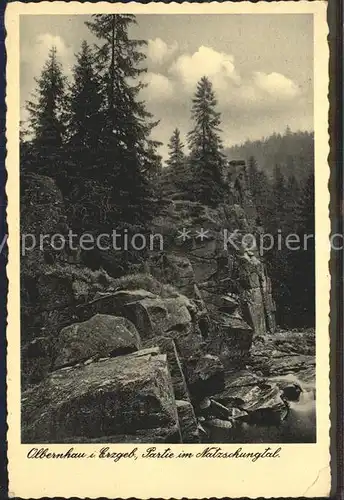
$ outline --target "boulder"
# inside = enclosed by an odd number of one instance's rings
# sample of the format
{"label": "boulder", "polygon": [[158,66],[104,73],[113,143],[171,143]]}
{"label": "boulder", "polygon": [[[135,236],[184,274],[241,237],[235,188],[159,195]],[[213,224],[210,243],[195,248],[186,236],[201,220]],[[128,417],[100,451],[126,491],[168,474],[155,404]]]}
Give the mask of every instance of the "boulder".
{"label": "boulder", "polygon": [[199,443],[200,439],[198,427],[198,424],[193,407],[190,401],[180,400],[176,400],[177,412],[178,412],[179,424],[183,443]]}
{"label": "boulder", "polygon": [[273,382],[259,377],[249,372],[242,371],[237,374],[234,373],[226,375],[225,385],[225,389],[213,396],[215,399],[230,408],[237,408],[248,413],[245,420],[250,423],[278,424],[286,418],[288,409],[281,396],[281,391],[277,384]]}
{"label": "boulder", "polygon": [[286,331],[280,332],[275,335],[269,337],[269,339],[277,349],[286,353],[291,354],[299,354],[315,356],[315,330],[307,330],[302,332],[294,331]]}
{"label": "boulder", "polygon": [[267,384],[262,384],[246,392],[244,396],[242,392],[241,395],[244,399],[244,404],[240,405],[240,409],[246,410],[248,413],[248,417],[247,422],[252,423],[263,423],[264,425],[275,424],[279,424],[287,417],[289,408],[283,399],[281,392],[277,384],[271,383],[265,383]]}
{"label": "boulder", "polygon": [[212,337],[211,343],[209,347],[213,352],[219,356],[223,364],[228,368],[242,364],[243,360],[248,354],[252,342],[253,330],[239,315],[230,315],[222,312],[217,318],[216,327]]}
{"label": "boulder", "polygon": [[218,357],[210,354],[204,354],[202,356],[188,360],[186,367],[186,376],[188,385],[192,398],[199,399],[205,396],[214,394],[220,391],[224,388],[224,369],[223,365]]}
{"label": "boulder", "polygon": [[[299,384],[294,383],[290,383],[285,385],[282,389],[282,397],[288,401],[293,401],[291,402],[299,401],[301,393],[303,392],[302,389]],[[281,384],[277,384],[280,388],[281,390]]]}
{"label": "boulder", "polygon": [[59,443],[102,438],[119,435],[133,435],[137,434],[151,436],[154,429],[161,433],[160,429],[164,429],[168,440],[172,442],[180,441],[178,417],[170,374],[165,354],[151,354],[138,356],[134,354],[80,366],[61,369],[50,374],[44,381],[22,393],[22,443]]}
{"label": "boulder", "polygon": [[174,330],[169,331],[168,335],[174,340],[180,360],[184,365],[191,358],[199,357],[204,354],[204,350],[205,344],[204,340],[200,332],[196,329],[186,333],[184,331]]}
{"label": "boulder", "polygon": [[126,316],[130,318],[136,326],[143,339],[155,336],[160,336],[162,333],[174,330],[187,333],[192,330],[192,318],[188,305],[189,303],[191,308],[191,303],[185,296],[180,296],[173,298],[147,298],[140,301],[127,304],[126,309],[127,311]]}
{"label": "boulder", "polygon": [[68,326],[61,331],[56,346],[57,356],[54,362],[54,370],[64,366],[73,365],[92,357],[96,356],[100,357],[115,356],[139,350],[141,346],[141,339],[134,325],[126,318],[100,314],[96,314],[90,320]]}

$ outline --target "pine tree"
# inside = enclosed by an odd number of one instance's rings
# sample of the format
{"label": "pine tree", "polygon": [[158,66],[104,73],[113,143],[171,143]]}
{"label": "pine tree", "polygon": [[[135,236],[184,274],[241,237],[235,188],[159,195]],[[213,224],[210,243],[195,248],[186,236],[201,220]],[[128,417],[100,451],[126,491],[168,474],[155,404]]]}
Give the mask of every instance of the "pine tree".
{"label": "pine tree", "polygon": [[152,202],[151,169],[156,170],[159,157],[156,151],[158,143],[150,139],[151,130],[158,123],[150,121],[153,116],[146,110],[145,103],[139,100],[139,92],[145,86],[139,79],[140,75],[147,70],[141,67],[146,55],[140,50],[147,42],[141,40],[133,40],[129,38],[128,32],[131,25],[136,23],[134,15],[94,15],[92,21],[86,23],[92,32],[102,43],[97,47],[95,58],[105,99],[105,103],[102,110],[103,122],[101,170],[99,168],[99,177],[106,180],[113,187],[113,202],[117,208],[117,215],[119,219],[130,224],[146,222],[152,213],[153,206]]}
{"label": "pine tree", "polygon": [[195,95],[192,101],[192,112],[191,116],[194,121],[194,129],[188,133],[188,140],[191,153],[191,164],[193,168],[194,184],[194,189],[198,200],[206,204],[215,205],[220,202],[223,196],[222,179],[222,169],[224,161],[223,147],[220,135],[220,113],[216,111],[217,101],[213,90],[211,81],[205,76],[198,82]]}
{"label": "pine tree", "polygon": [[61,65],[58,61],[56,47],[52,47],[49,53],[48,59],[45,64],[39,78],[35,79],[38,86],[34,95],[35,99],[27,102],[27,109],[30,116],[29,125],[34,137],[33,141],[37,147],[43,148],[47,151],[52,147],[58,147],[62,145],[65,131],[65,96],[66,78],[62,72]]}

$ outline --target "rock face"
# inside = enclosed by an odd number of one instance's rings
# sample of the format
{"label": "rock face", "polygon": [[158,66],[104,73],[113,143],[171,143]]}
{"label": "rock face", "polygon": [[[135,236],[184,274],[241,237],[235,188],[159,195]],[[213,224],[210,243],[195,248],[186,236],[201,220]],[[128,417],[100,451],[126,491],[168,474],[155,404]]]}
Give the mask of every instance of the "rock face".
{"label": "rock face", "polygon": [[154,271],[155,276],[162,282],[167,283],[172,283],[184,294],[188,296],[193,296],[194,288],[196,281],[194,269],[188,257],[180,254],[167,253],[153,257],[150,263],[150,272]]}
{"label": "rock face", "polygon": [[[152,257],[151,273],[163,280],[173,279],[176,286],[191,298],[195,298],[195,284],[208,312],[215,339],[226,337],[234,358],[248,353],[252,337],[275,331],[275,307],[271,292],[271,283],[266,273],[266,269],[258,254],[258,249],[251,246],[248,236],[254,237],[258,236],[255,221],[256,214],[249,197],[245,195],[241,203],[224,204],[215,209],[191,201],[179,200],[171,201],[163,215],[156,219],[154,228],[163,233],[166,244],[163,254]],[[237,335],[238,328],[223,328],[225,322],[229,323],[230,319],[221,318],[223,311],[230,315],[234,313],[233,321],[242,320],[241,336]],[[231,310],[219,301],[220,296],[236,296],[236,306]],[[184,242],[178,236],[177,228],[184,227],[190,237]],[[202,228],[205,232],[202,238],[200,232]]]}
{"label": "rock face", "polygon": [[57,336],[62,328],[78,320],[77,305],[86,302],[98,292],[102,291],[109,287],[113,281],[106,273],[99,271],[92,272],[88,269],[66,263],[57,262],[52,265],[43,265],[38,269],[33,268],[26,273],[25,266],[22,275],[22,295],[21,299],[22,333],[22,339],[26,341],[31,340],[37,336]]}
{"label": "rock face", "polygon": [[125,318],[108,315],[103,315],[97,314],[87,321],[82,323],[77,323],[64,328],[60,334],[56,346],[57,356],[53,365],[55,369],[76,364],[92,357],[112,357],[132,352],[141,348],[141,339],[135,327],[130,321]]}
{"label": "rock face", "polygon": [[170,442],[180,442],[179,425],[171,379],[165,354],[146,354],[139,356],[134,354],[89,364],[85,366],[66,368],[54,372],[38,385],[22,393],[22,441],[27,443],[40,442],[56,443],[65,441],[76,442],[80,439],[95,439],[105,436],[145,434],[150,437],[154,434],[162,434]]}

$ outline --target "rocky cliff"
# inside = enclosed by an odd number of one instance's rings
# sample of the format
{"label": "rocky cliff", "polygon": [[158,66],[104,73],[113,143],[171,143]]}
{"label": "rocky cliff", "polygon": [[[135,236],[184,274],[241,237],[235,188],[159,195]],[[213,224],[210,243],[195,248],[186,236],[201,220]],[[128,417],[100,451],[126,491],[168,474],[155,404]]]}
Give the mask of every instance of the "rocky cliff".
{"label": "rocky cliff", "polygon": [[[243,235],[256,232],[255,213],[245,186],[238,194],[235,180],[231,179],[227,201],[216,210],[187,200],[166,201],[151,229],[163,235],[164,249],[151,251],[140,271],[115,279],[101,268],[93,271],[83,265],[79,251],[57,250],[48,245],[34,248],[21,258],[22,367],[22,438],[24,442],[196,442],[209,439],[211,428],[230,429],[245,422],[257,422],[263,416],[275,424],[284,420],[288,412],[288,401],[302,390],[297,384],[281,382],[278,378],[287,373],[290,354],[275,346],[274,305],[269,277],[256,249],[248,248]],[[62,196],[50,178],[31,176],[22,180],[21,227],[22,234],[67,234],[68,228]],[[314,339],[310,338],[309,351],[301,354],[304,368],[312,372]],[[235,245],[224,244],[225,234],[235,234]],[[183,241],[180,231],[186,231],[188,237]],[[295,346],[292,335],[288,340]]]}

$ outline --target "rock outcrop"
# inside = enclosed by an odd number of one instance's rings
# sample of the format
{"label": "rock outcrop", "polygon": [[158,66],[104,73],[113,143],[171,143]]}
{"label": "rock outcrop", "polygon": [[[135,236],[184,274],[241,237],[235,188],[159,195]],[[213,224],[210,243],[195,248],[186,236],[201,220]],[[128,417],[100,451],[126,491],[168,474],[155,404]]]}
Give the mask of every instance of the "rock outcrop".
{"label": "rock outcrop", "polygon": [[[231,437],[241,425],[279,424],[287,418],[290,402],[297,401],[303,389],[294,374],[301,374],[305,384],[314,378],[314,335],[299,335],[291,332],[275,334],[274,306],[270,279],[256,249],[247,244],[246,233],[255,234],[255,210],[244,187],[240,194],[235,183],[243,165],[233,165],[235,176],[229,182],[229,192],[224,204],[215,209],[190,201],[177,199],[166,204],[165,209],[154,221],[154,228],[164,236],[164,251],[151,253],[140,272],[115,278],[102,270],[89,270],[80,260],[78,253],[37,247],[23,256],[21,270],[22,358],[22,438],[25,443],[103,442],[124,443],[173,442],[194,443],[211,438],[213,430],[221,429]],[[24,181],[25,195],[22,199],[22,232],[39,236],[41,232],[66,234],[68,229],[62,196],[51,179],[33,175]],[[188,235],[184,242],[179,231],[184,228]]]}
{"label": "rock outcrop", "polygon": [[[271,292],[271,283],[257,249],[249,245],[247,235],[255,237],[257,230],[255,223],[255,212],[247,195],[245,204],[251,208],[247,210],[237,203],[225,204],[215,209],[194,202],[183,200],[170,201],[163,214],[156,219],[154,229],[163,233],[165,243],[164,252],[151,257],[150,272],[164,282],[171,280],[178,289],[196,302],[202,313],[202,319],[199,323],[203,338],[207,340],[209,352],[220,357],[227,369],[244,364],[249,352],[253,337],[275,332],[275,308]],[[183,241],[181,229],[187,234]]]}
{"label": "rock outcrop", "polygon": [[135,436],[138,432],[141,437],[146,435],[150,440],[153,435],[166,442],[179,442],[181,438],[177,411],[170,373],[165,355],[144,353],[140,355],[129,355],[88,364],[61,369],[50,374],[43,382],[22,393],[22,441],[26,443],[42,442],[55,443],[67,441],[72,442],[82,439],[96,439],[106,436],[126,435]]}

